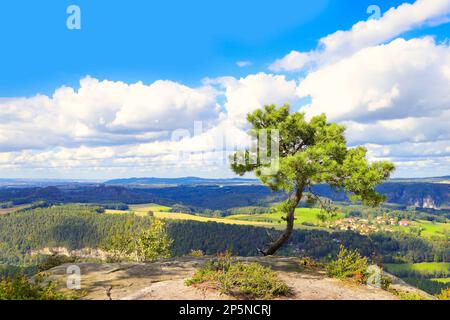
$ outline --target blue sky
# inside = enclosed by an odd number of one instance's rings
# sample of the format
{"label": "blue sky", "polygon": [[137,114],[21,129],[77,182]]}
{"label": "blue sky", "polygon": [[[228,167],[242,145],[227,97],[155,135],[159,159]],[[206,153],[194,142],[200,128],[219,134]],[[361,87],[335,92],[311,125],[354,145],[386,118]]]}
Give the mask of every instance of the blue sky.
{"label": "blue sky", "polygon": [[[34,1],[17,0],[0,3],[0,34],[2,41],[0,60],[0,177],[41,178],[86,178],[101,179],[135,176],[178,176],[229,177],[233,175],[224,163],[199,163],[197,154],[178,162],[175,155],[181,152],[203,153],[203,158],[214,159],[218,137],[222,135],[235,142],[245,141],[245,114],[265,104],[286,102],[310,115],[325,112],[331,120],[347,125],[349,146],[366,145],[372,160],[388,159],[397,163],[397,177],[450,175],[450,113],[448,91],[450,84],[450,49],[448,45],[450,30],[450,0],[335,0],[161,1],[50,0]],[[81,11],[81,30],[69,30],[66,26],[68,5],[78,5]],[[199,120],[203,126],[202,134],[177,141],[173,138],[182,130],[192,135]],[[370,23],[367,8],[372,5],[379,6],[381,13],[380,19]]]}
{"label": "blue sky", "polygon": [[[318,0],[314,1],[296,0],[200,1],[149,1],[137,0],[125,1],[87,0],[66,1],[60,0],[18,1],[3,1],[0,6],[0,33],[3,44],[2,57],[0,61],[0,96],[27,96],[39,93],[50,94],[63,84],[77,86],[80,78],[88,74],[96,78],[134,82],[141,80],[148,83],[158,79],[168,79],[195,86],[203,77],[216,77],[226,75],[241,76],[264,69],[267,63],[292,50],[308,50],[316,46],[318,39],[339,29],[347,29],[357,21],[367,19],[367,6],[375,3],[385,10],[404,1],[357,0]],[[80,7],[82,16],[82,30],[68,30],[66,26],[66,8],[73,3]],[[239,60],[252,60],[252,66],[242,71],[235,63]]]}

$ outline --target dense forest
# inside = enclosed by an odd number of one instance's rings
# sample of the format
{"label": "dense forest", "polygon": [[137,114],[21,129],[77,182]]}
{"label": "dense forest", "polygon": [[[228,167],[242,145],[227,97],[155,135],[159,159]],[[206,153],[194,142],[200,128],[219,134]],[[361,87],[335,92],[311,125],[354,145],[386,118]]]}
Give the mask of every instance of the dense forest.
{"label": "dense forest", "polygon": [[[378,234],[370,236],[363,236],[353,232],[331,232],[315,230],[296,230],[289,244],[280,250],[279,255],[309,256],[319,260],[331,258],[338,253],[340,244],[353,249],[357,249],[364,255],[385,262],[411,262],[432,261],[437,258],[441,261],[448,261],[450,257],[450,250],[447,240],[437,239],[432,241],[410,235],[390,234]],[[202,250],[208,254],[212,254],[229,249],[236,255],[250,256],[259,254],[257,248],[261,248],[267,241],[267,229],[248,226],[239,226],[216,223],[178,222],[169,224],[170,233],[174,240],[174,254],[181,255],[187,253],[191,248]],[[271,234],[275,235],[277,231],[272,230]]]}

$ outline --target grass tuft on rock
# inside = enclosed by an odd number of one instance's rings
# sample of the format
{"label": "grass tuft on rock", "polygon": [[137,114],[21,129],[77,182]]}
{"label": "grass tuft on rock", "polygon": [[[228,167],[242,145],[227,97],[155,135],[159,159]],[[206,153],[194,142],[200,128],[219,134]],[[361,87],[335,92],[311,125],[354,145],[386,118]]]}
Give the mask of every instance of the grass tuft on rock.
{"label": "grass tuft on rock", "polygon": [[280,279],[274,271],[255,262],[249,263],[236,262],[232,260],[230,256],[227,254],[218,259],[207,263],[202,268],[198,269],[192,278],[186,281],[187,286],[202,284],[220,291],[221,293],[236,296],[243,296],[249,299],[271,299],[278,296],[285,296],[290,293],[290,289],[286,283]]}

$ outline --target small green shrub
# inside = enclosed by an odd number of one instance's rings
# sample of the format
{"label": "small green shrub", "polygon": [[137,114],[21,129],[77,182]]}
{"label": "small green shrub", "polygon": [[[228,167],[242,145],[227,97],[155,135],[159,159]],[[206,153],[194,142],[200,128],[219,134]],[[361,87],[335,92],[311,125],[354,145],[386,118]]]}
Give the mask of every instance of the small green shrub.
{"label": "small green shrub", "polygon": [[[384,290],[388,291],[392,283],[392,282],[391,278],[383,274],[381,274],[379,278],[373,278],[372,280],[370,276],[374,273],[368,273],[367,271],[366,276],[367,278],[365,283],[368,285],[373,286],[377,286],[378,284],[380,288]],[[380,281],[379,282],[377,285],[376,281]]]}
{"label": "small green shrub", "polygon": [[269,268],[265,267],[258,263],[242,264],[244,263],[236,263],[231,266],[227,272],[220,275],[219,280],[223,292],[228,293],[232,293],[236,291],[245,295],[251,298],[270,299],[275,296],[282,296],[289,293],[289,288],[286,283],[279,279],[276,274]]}
{"label": "small green shrub", "polygon": [[139,230],[124,230],[111,236],[103,241],[100,245],[100,249],[107,251],[107,262],[141,261],[155,261],[159,259],[168,258],[171,256],[170,248],[173,242],[169,237],[167,233],[165,224],[162,220],[154,219],[151,224],[150,228]]}
{"label": "small green shrub", "polygon": [[345,247],[341,245],[340,250],[336,259],[330,262],[326,267],[327,276],[341,279],[354,278],[359,282],[364,283],[368,276],[366,271],[368,267],[368,261],[366,257],[362,257],[358,251],[354,251],[346,249]]}
{"label": "small green shrub", "polygon": [[45,285],[43,283],[43,277],[37,276],[34,281],[30,281],[24,274],[10,278],[3,278],[0,282],[0,300],[63,300],[67,298],[64,295],[58,292],[56,288],[56,283],[51,282]]}
{"label": "small green shrub", "polygon": [[203,251],[201,250],[191,250],[189,254],[187,254],[191,257],[201,257],[205,255]]}
{"label": "small green shrub", "polygon": [[136,253],[138,261],[155,261],[159,259],[168,258],[171,256],[170,248],[173,242],[169,237],[166,230],[166,226],[163,221],[158,219],[154,219],[149,229],[146,229],[141,232],[137,238]]}
{"label": "small green shrub", "polygon": [[57,266],[67,263],[73,263],[77,261],[76,257],[60,255],[51,255],[46,258],[46,260],[38,264],[38,272],[40,272],[45,271]]}
{"label": "small green shrub", "polygon": [[301,257],[298,262],[300,266],[305,267],[311,269],[318,269],[322,267],[322,265],[313,259],[309,257]]}
{"label": "small green shrub", "polygon": [[243,295],[251,299],[270,299],[276,296],[281,296],[286,295],[291,291],[286,283],[278,278],[275,272],[269,268],[265,267],[258,263],[247,263],[235,262],[228,256],[222,256],[217,260],[206,263],[205,266],[196,271],[193,277],[185,282],[187,286],[206,283],[216,289],[225,294],[236,295]]}
{"label": "small green shrub", "polygon": [[423,296],[416,292],[407,292],[395,290],[388,290],[392,293],[396,295],[402,300],[425,300],[425,298]]}
{"label": "small green shrub", "polygon": [[[230,251],[226,251],[223,253],[218,254],[217,260],[212,260],[205,263],[205,264],[202,268],[198,269],[192,278],[186,281],[186,285],[190,286],[190,285],[198,283],[211,282],[217,281],[219,273],[224,273],[228,272],[233,262]],[[219,289],[220,287],[219,285],[215,286]]]}
{"label": "small green shrub", "polygon": [[392,279],[391,278],[384,275],[382,275],[381,278],[381,289],[385,290],[389,290],[390,287],[392,283]]}

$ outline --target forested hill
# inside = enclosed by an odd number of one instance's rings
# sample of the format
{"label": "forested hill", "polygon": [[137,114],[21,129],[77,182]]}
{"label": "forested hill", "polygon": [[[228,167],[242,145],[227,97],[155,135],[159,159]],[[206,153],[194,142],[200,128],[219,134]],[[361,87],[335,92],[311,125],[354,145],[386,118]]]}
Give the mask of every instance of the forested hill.
{"label": "forested hill", "polygon": [[[450,176],[444,176],[442,177],[393,179],[388,182],[381,185],[377,188],[379,192],[386,195],[388,202],[409,206],[414,206],[424,208],[445,208],[450,207]],[[258,187],[259,183],[258,180],[237,178],[233,179],[206,179],[191,177],[185,178],[164,179],[160,178],[135,178],[111,180],[104,183],[107,185],[126,186],[131,187],[171,186],[175,189],[167,189],[163,188],[153,191],[157,194],[164,198],[170,199],[190,205],[195,205],[212,209],[224,209],[220,206],[210,207],[201,201],[193,204],[188,195],[200,192],[198,186],[204,186],[208,193],[213,189],[205,186],[236,186],[248,185],[254,190],[258,199],[266,196],[265,190]],[[318,195],[326,197],[336,201],[344,201],[348,200],[343,192],[336,192],[326,185],[319,185],[312,188]],[[222,192],[229,193],[228,189],[218,190],[215,192],[222,197]],[[248,201],[253,202],[246,205],[256,205],[255,201],[250,200]],[[248,196],[254,196],[252,191]]]}
{"label": "forested hill", "polygon": [[79,202],[84,203],[121,202],[130,204],[137,203],[141,203],[156,202],[162,204],[169,204],[173,202],[162,199],[150,192],[146,192],[136,189],[124,188],[126,187],[98,185],[99,186],[62,187],[58,186],[25,188],[0,188],[0,203],[6,203],[10,202],[15,205],[25,204],[43,200],[52,202],[73,203]]}
{"label": "forested hill", "polygon": [[[285,198],[285,193],[272,193],[266,186],[241,184],[237,185],[186,185],[158,187],[154,186],[131,186],[127,187],[121,186],[110,186],[102,185],[37,187],[29,188],[0,188],[0,205],[17,205],[30,203],[41,200],[65,203],[95,203],[118,202],[130,204],[143,203],[158,203],[164,205],[180,204],[192,207],[215,210],[226,210],[231,208],[247,206],[268,206]],[[379,186],[378,191],[386,195],[388,202],[408,206],[414,206],[424,208],[450,208],[450,184],[422,182],[389,182]],[[336,192],[326,185],[318,185],[313,188],[314,192],[319,195],[337,201],[343,201],[348,200],[342,192]]]}

